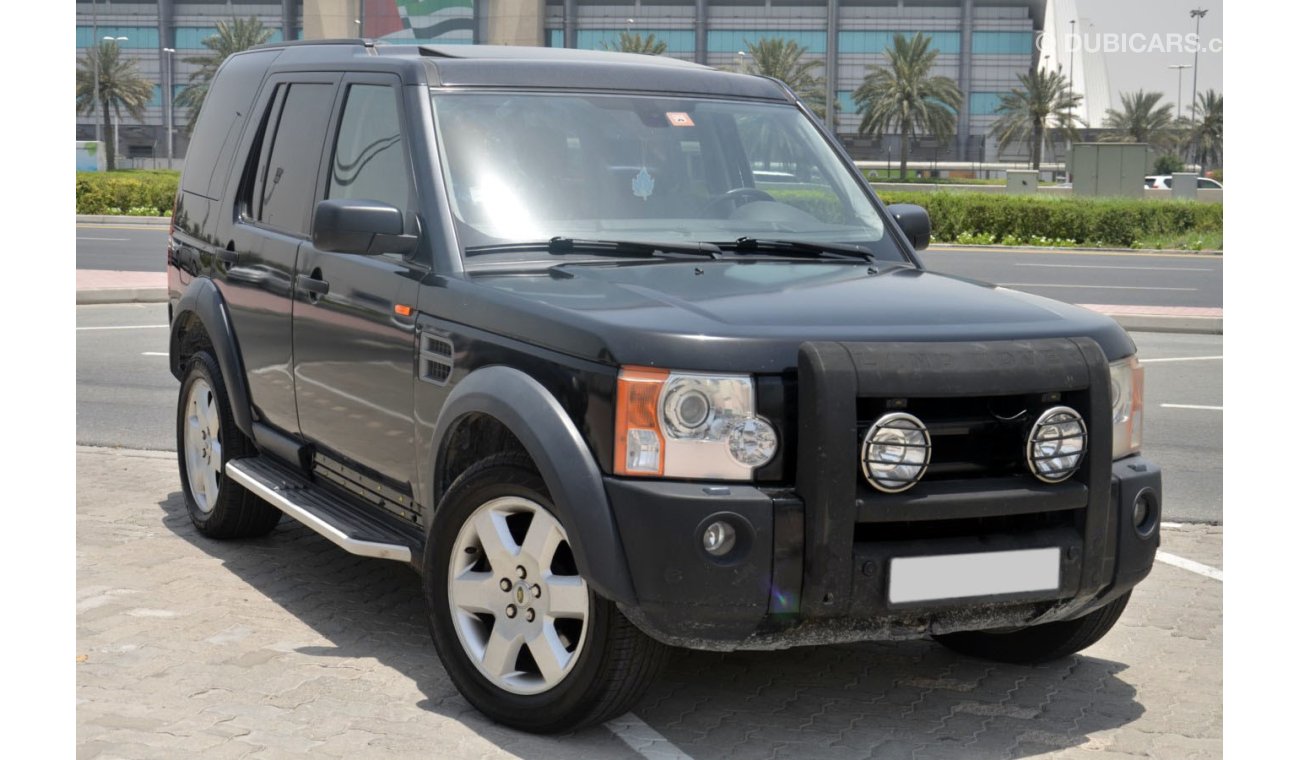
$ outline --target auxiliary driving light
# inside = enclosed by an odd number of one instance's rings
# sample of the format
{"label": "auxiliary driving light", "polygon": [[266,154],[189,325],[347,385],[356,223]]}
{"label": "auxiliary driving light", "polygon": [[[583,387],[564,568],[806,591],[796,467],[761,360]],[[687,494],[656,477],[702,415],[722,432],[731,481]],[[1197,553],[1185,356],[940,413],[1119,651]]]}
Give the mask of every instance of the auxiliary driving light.
{"label": "auxiliary driving light", "polygon": [[930,436],[923,423],[916,417],[906,413],[894,412],[882,416],[871,426],[863,440],[861,448],[862,472],[872,486],[883,492],[894,493],[905,491],[917,483],[928,468],[931,447]]}
{"label": "auxiliary driving light", "polygon": [[1048,483],[1062,482],[1072,476],[1080,468],[1086,448],[1087,440],[1086,428],[1081,415],[1069,407],[1059,406],[1050,408],[1041,414],[1031,429],[1026,448],[1027,461],[1032,472],[1041,480]]}
{"label": "auxiliary driving light", "polygon": [[717,557],[721,557],[729,553],[736,546],[736,530],[725,521],[719,520],[708,525],[703,534],[702,539],[703,547],[708,554]]}

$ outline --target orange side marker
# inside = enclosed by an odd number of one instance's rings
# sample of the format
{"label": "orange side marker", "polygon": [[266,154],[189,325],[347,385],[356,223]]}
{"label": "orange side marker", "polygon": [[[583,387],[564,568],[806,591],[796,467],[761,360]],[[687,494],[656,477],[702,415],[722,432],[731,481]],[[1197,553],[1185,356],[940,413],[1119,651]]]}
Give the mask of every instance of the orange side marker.
{"label": "orange side marker", "polygon": [[396,314],[402,316],[409,316],[413,313],[412,307],[402,304],[395,304],[393,308]]}

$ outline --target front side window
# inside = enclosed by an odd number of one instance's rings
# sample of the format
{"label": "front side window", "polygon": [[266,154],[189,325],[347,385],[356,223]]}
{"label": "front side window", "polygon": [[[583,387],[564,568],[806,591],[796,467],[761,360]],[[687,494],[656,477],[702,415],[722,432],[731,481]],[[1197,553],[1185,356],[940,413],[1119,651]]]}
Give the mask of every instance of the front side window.
{"label": "front side window", "polygon": [[906,260],[886,234],[880,215],[847,167],[803,114],[791,105],[690,98],[578,94],[449,93],[432,93],[443,168],[466,255],[479,248],[557,238],[683,243],[736,241],[740,237],[867,246],[881,259]]}
{"label": "front side window", "polygon": [[327,198],[367,200],[383,202],[404,210],[410,207],[409,170],[401,135],[397,93],[391,86],[355,84],[349,86],[330,170]]}

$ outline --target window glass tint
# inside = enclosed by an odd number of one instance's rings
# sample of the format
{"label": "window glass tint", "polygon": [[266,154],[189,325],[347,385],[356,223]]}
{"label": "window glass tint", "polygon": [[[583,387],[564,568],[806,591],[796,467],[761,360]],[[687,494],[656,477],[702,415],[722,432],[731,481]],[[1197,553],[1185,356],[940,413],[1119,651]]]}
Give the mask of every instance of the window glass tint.
{"label": "window glass tint", "polygon": [[314,200],[317,176],[331,104],[332,84],[294,84],[289,86],[272,145],[261,177],[259,198],[260,220],[270,226],[290,232],[305,234]]}
{"label": "window glass tint", "polygon": [[392,87],[376,85],[352,85],[349,89],[331,166],[327,197],[378,201],[390,204],[405,211],[409,208],[409,181],[404,148],[402,143],[396,92]]}
{"label": "window glass tint", "polygon": [[205,99],[187,153],[181,188],[186,192],[219,199],[241,132],[245,115],[249,112],[266,68],[280,51],[271,50],[246,53],[230,57],[212,83]]}

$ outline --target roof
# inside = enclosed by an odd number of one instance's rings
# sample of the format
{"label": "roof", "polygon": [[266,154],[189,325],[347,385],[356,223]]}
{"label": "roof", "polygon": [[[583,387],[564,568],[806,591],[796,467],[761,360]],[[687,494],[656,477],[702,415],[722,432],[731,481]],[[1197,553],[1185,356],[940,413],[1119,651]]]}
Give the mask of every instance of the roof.
{"label": "roof", "polygon": [[660,92],[785,101],[789,99],[783,86],[768,78],[722,71],[697,64],[665,57],[613,52],[542,47],[471,45],[427,46],[377,44],[365,39],[286,42],[259,46],[285,49],[277,64],[366,67],[365,61],[421,62],[432,87],[517,87],[531,89],[567,89]]}

